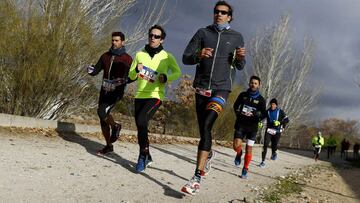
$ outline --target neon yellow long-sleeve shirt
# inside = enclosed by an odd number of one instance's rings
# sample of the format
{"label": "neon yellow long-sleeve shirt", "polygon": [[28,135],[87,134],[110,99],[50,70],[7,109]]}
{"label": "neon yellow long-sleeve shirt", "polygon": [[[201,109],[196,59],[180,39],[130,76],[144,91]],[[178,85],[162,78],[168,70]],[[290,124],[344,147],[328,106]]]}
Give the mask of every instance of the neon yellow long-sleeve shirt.
{"label": "neon yellow long-sleeve shirt", "polygon": [[[135,98],[157,98],[161,100],[165,99],[165,88],[166,84],[160,83],[157,77],[161,74],[165,74],[167,78],[167,82],[173,81],[179,78],[181,74],[181,71],[173,55],[163,50],[156,54],[151,58],[149,54],[144,50],[137,52],[135,57],[130,68],[129,77],[131,80],[135,80],[137,77],[137,89],[136,93]],[[142,71],[138,73],[136,68],[138,64],[142,64],[144,67]]]}
{"label": "neon yellow long-sleeve shirt", "polygon": [[312,139],[312,144],[316,145],[320,145],[323,146],[324,144],[324,138],[321,136],[314,136]]}

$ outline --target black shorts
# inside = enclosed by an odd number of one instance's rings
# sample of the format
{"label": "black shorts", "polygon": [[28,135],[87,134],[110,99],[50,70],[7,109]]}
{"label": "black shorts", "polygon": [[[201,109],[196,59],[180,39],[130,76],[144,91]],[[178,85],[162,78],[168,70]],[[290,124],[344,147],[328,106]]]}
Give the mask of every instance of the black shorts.
{"label": "black shorts", "polygon": [[124,88],[118,88],[120,89],[115,89],[115,90],[111,92],[107,92],[103,90],[100,91],[100,94],[98,106],[98,114],[99,116],[102,120],[106,118],[106,117],[110,112],[111,110],[119,100],[121,100],[124,94]]}
{"label": "black shorts", "polygon": [[244,140],[245,139],[255,141],[256,139],[257,131],[252,130],[254,129],[249,129],[242,127],[235,129],[234,135],[234,139],[237,138]]}
{"label": "black shorts", "polygon": [[122,89],[117,89],[111,92],[107,92],[103,90],[100,91],[99,104],[99,105],[105,103],[110,104],[108,105],[113,105],[120,100],[121,100],[124,94],[124,90]]}
{"label": "black shorts", "polygon": [[314,147],[314,154],[319,154],[321,151],[321,147]]}

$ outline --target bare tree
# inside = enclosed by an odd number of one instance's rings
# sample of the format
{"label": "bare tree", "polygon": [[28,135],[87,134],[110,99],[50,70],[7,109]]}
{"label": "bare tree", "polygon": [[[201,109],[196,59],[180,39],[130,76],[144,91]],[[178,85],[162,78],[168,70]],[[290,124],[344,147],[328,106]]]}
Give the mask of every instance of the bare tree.
{"label": "bare tree", "polygon": [[[131,9],[141,4],[140,9],[136,10],[139,17],[130,29],[125,31],[129,47],[133,50],[139,42],[145,38],[148,28],[154,24],[162,24],[166,22],[164,15],[167,1],[153,0],[148,1],[132,0],[82,0],[78,1],[64,0],[3,0],[1,4],[1,16],[4,27],[0,32],[4,42],[0,44],[0,55],[15,60],[15,65],[2,64],[0,68],[1,72],[1,86],[0,91],[3,95],[0,106],[2,112],[31,116],[50,119],[55,119],[69,116],[78,112],[95,106],[97,102],[94,92],[94,85],[84,71],[82,67],[94,60],[94,56],[98,57],[101,50],[98,45],[106,36],[108,40],[109,31],[120,30],[121,22],[125,15],[130,15]],[[21,43],[10,43],[17,38],[21,39]]]}
{"label": "bare tree", "polygon": [[[268,102],[272,98],[277,98],[280,102],[281,106],[289,116],[291,120],[289,128],[293,127],[305,115],[312,110],[316,98],[320,90],[315,88],[311,89],[308,87],[307,80],[311,71],[313,41],[306,37],[304,41],[304,46],[299,54],[296,47],[293,43],[290,35],[289,26],[290,19],[289,15],[284,15],[279,23],[273,26],[264,29],[257,33],[255,37],[251,40],[250,47],[250,53],[252,60],[252,69],[253,73],[261,78],[262,82],[261,92]],[[251,74],[247,71],[246,78]]]}
{"label": "bare tree", "polygon": [[[108,35],[109,30],[114,30],[114,26],[119,28],[123,17],[127,15],[136,14],[137,18],[136,22],[125,28],[124,26],[124,31],[127,35],[127,45],[131,52],[133,52],[137,44],[141,41],[146,39],[147,31],[151,25],[158,24],[165,24],[169,19],[169,17],[164,17],[164,15],[168,6],[167,0],[89,0],[79,0],[72,4],[84,13],[84,18],[88,20],[88,22],[91,27],[93,34],[96,38],[101,38]],[[56,1],[52,0],[7,0],[25,12],[23,13],[28,14],[28,8],[33,7],[38,11],[44,13],[48,12],[50,6],[54,5]],[[62,0],[57,6],[63,7],[66,4],[70,2],[66,0]],[[133,14],[131,12],[133,8]]]}

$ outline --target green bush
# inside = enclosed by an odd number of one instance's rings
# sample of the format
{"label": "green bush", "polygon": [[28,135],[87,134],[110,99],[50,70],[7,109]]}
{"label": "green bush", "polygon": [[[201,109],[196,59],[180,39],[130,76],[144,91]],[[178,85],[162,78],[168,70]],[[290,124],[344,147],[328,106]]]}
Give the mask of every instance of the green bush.
{"label": "green bush", "polygon": [[0,111],[5,113],[36,117],[52,119],[64,117],[85,109],[96,104],[95,91],[91,91],[92,87],[89,82],[83,67],[85,62],[92,61],[91,56],[97,52],[88,22],[76,1],[64,0],[53,0],[44,5],[43,10],[39,10],[30,4],[22,8],[12,3],[13,1],[5,0],[0,2],[0,34],[3,38],[0,42],[0,57],[13,63],[1,63],[0,68],[0,92],[2,96],[0,100]]}

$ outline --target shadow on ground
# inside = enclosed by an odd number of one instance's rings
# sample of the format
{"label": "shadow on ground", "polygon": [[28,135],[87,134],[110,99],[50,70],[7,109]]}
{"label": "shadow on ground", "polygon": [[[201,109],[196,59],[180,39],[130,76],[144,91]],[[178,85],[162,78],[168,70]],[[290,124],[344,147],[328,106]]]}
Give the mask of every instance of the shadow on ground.
{"label": "shadow on ground", "polygon": [[[58,136],[66,141],[76,143],[84,147],[89,154],[99,157],[120,165],[127,170],[132,173],[136,173],[135,168],[136,163],[128,160],[113,152],[108,155],[98,155],[97,151],[105,146],[95,141],[89,139],[80,135],[75,132],[75,125],[71,123],[62,122],[58,122],[58,128],[56,129]],[[172,197],[177,199],[181,199],[186,195],[173,189],[167,185],[159,181],[145,173],[138,174],[152,181],[161,186],[164,190],[164,195]],[[163,171],[182,179],[186,179],[178,175],[172,171],[167,171],[153,167],[150,168],[157,170]]]}
{"label": "shadow on ground", "polygon": [[[320,188],[309,186],[305,186],[307,187],[311,187],[314,189],[322,190],[328,192],[342,196],[351,198],[356,199],[360,199],[360,160],[357,160],[357,164],[354,164],[354,162],[348,161],[340,158],[340,152],[337,152],[328,158],[327,152],[326,149],[322,149],[322,151],[320,154],[320,160],[323,161],[331,163],[331,164],[337,172],[343,179],[346,183],[354,192],[358,196],[354,197],[349,196],[333,191],[329,190],[325,190]],[[293,155],[295,157],[303,157],[312,158],[313,156],[313,151],[311,150],[301,150],[295,149],[281,148],[280,150]]]}

